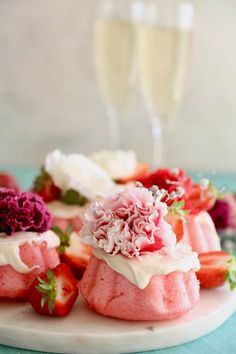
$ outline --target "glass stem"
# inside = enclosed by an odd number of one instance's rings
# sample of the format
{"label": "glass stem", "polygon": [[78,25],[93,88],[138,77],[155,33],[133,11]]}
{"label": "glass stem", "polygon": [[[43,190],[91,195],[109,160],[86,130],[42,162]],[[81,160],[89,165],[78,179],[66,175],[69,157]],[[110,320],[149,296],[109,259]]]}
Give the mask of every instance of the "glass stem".
{"label": "glass stem", "polygon": [[152,156],[152,167],[154,170],[161,166],[163,162],[163,135],[162,126],[159,118],[155,116],[154,116],[152,118],[151,116],[151,121],[152,141],[153,145]]}
{"label": "glass stem", "polygon": [[119,136],[119,122],[120,116],[116,109],[115,109],[112,107],[108,107],[107,110],[108,124],[109,132],[110,148],[111,150],[115,150],[119,149],[119,143],[120,145]]}

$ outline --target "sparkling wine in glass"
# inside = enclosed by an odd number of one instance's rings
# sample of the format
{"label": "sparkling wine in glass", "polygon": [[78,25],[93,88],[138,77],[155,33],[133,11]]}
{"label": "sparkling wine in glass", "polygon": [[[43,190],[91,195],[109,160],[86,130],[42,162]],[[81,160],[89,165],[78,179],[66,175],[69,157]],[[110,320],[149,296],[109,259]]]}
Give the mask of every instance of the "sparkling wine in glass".
{"label": "sparkling wine in glass", "polygon": [[191,3],[187,1],[158,0],[146,2],[144,20],[139,27],[138,34],[138,53],[140,82],[144,100],[149,111],[153,142],[153,167],[155,168],[163,163],[164,142],[167,130],[178,110],[182,101],[187,75],[191,60],[192,44],[193,12],[193,7]]}
{"label": "sparkling wine in glass", "polygon": [[97,81],[100,92],[105,105],[109,123],[110,141],[111,150],[119,148],[119,118],[124,115],[130,101],[136,82],[136,29],[132,17],[132,1],[121,0],[107,0],[101,1],[98,11],[98,16],[95,22],[94,43],[95,68]]}

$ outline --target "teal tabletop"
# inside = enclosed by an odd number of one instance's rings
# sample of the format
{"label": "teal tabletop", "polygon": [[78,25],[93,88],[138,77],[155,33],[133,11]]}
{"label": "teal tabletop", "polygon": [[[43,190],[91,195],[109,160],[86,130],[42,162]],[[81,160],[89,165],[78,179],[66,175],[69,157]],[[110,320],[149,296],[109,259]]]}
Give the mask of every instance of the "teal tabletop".
{"label": "teal tabletop", "polygon": [[[157,350],[149,353],[168,354],[188,354],[211,353],[230,354],[236,352],[236,313],[231,318],[215,331],[195,341],[182,345],[170,348]],[[202,177],[208,178],[216,184],[219,188],[234,191],[236,191],[236,174],[225,174],[213,172],[202,174],[196,172],[192,172],[191,175],[194,179],[198,179]],[[7,170],[15,175],[19,181],[23,189],[28,189],[31,185],[34,177],[38,170],[38,168],[26,167],[22,167],[0,166],[0,170]],[[0,345],[0,354],[25,354],[40,353],[17,348],[13,348]]]}

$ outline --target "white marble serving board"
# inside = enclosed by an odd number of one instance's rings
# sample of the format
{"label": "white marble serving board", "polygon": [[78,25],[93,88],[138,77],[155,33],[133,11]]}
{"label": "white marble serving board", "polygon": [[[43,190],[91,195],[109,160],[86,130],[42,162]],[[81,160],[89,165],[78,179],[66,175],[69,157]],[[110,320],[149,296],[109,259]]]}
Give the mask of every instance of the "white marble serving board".
{"label": "white marble serving board", "polygon": [[233,314],[236,309],[236,292],[231,292],[227,286],[218,289],[201,291],[201,299],[194,309],[185,316],[177,320],[167,321],[135,322],[118,320],[104,317],[90,311],[80,298],[77,302],[70,315],[64,318],[50,318],[41,316],[34,313],[30,305],[26,303],[18,302],[0,302],[0,344],[41,351],[45,351],[54,353],[81,354],[96,354],[100,353],[104,354],[123,353],[145,351],[168,347],[189,342],[211,332],[223,323]]}

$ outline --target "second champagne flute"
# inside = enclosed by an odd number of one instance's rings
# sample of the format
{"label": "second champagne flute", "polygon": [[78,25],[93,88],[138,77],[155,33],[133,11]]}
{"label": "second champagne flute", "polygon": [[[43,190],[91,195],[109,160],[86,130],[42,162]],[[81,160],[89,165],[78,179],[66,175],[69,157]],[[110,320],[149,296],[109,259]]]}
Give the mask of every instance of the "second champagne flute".
{"label": "second champagne flute", "polygon": [[119,120],[124,114],[131,97],[136,81],[135,58],[135,28],[132,23],[131,18],[131,2],[124,0],[109,0],[105,1],[101,1],[98,13],[99,13],[95,23],[95,44],[94,42],[95,67],[96,75],[99,89],[105,105],[109,123],[110,141],[110,147],[115,150],[119,148]]}
{"label": "second champagne flute", "polygon": [[[192,42],[193,7],[190,1],[156,0],[154,1],[146,1],[144,23],[139,26],[138,37],[138,47],[139,71],[142,93],[150,115],[150,120],[152,132],[153,146],[153,168],[160,166],[163,162],[163,147],[165,147],[163,136],[174,117],[181,103],[191,56]],[[166,163],[165,159],[164,155],[164,163]]]}

